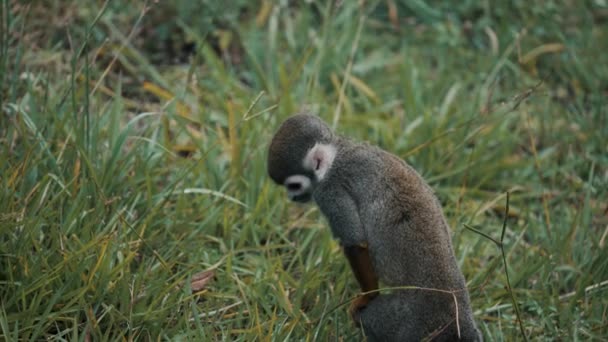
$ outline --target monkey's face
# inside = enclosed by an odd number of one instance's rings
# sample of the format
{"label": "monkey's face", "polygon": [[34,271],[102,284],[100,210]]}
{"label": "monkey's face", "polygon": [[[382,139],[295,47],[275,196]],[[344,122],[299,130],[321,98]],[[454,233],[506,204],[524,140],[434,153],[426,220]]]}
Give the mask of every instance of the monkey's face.
{"label": "monkey's face", "polygon": [[283,123],[273,138],[268,151],[268,173],[275,183],[285,186],[289,199],[296,202],[306,202],[311,201],[315,186],[322,180],[331,166],[337,150],[331,143],[333,139],[333,135],[331,131],[323,121],[312,115],[302,114],[293,116]]}
{"label": "monkey's face", "polygon": [[313,193],[318,183],[323,180],[331,167],[336,154],[336,148],[330,144],[323,144],[317,143],[309,149],[303,158],[297,163],[298,167],[292,169],[292,174],[286,177],[282,185],[286,188],[289,199],[293,201],[302,203],[310,201],[313,197]]}

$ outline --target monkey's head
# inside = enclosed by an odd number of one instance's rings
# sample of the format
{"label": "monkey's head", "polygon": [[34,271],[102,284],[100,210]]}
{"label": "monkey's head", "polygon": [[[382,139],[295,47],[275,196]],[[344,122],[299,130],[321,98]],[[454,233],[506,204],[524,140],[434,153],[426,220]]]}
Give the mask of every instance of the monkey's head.
{"label": "monkey's head", "polygon": [[310,200],[315,187],[324,177],[331,166],[336,154],[336,149],[333,144],[334,135],[329,127],[318,117],[310,114],[298,114],[289,118],[283,123],[275,134],[270,144],[267,163],[269,175],[274,182],[286,187],[288,196],[291,200],[298,202],[306,202]]}

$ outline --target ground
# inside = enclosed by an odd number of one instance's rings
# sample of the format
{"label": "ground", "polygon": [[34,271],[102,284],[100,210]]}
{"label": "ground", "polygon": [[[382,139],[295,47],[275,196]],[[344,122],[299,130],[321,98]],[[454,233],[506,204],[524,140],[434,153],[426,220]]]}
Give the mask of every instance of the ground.
{"label": "ground", "polygon": [[279,122],[298,110],[310,110],[328,121],[343,135],[376,144],[406,160],[424,176],[440,198],[452,231],[457,258],[467,280],[477,323],[487,340],[549,340],[600,339],[608,337],[608,11],[606,1],[462,2],[450,3],[437,0],[327,1],[35,1],[0,0],[0,183],[0,340],[358,340],[363,337],[348,318],[347,307],[357,293],[356,283],[318,208],[288,203],[283,190],[273,185],[266,173],[266,147]]}

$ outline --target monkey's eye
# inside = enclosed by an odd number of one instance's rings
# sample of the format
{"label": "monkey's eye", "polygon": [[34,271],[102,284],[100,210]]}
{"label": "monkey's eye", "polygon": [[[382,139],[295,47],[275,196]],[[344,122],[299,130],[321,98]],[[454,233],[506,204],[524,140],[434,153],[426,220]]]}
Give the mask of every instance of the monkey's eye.
{"label": "monkey's eye", "polygon": [[286,186],[288,190],[295,191],[296,191],[300,190],[301,186],[301,184],[299,183],[288,183]]}
{"label": "monkey's eye", "polygon": [[315,160],[316,162],[315,170],[319,170],[320,169],[321,159],[319,158]]}

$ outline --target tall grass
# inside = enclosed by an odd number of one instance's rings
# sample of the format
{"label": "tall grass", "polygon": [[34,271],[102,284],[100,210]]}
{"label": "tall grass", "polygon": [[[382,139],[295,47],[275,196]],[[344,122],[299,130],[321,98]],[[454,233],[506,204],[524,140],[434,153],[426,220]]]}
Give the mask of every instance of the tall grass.
{"label": "tall grass", "polygon": [[[23,2],[2,0],[0,47],[0,337],[5,340],[166,340],[294,340],[362,339],[361,333],[352,325],[343,306],[358,292],[355,281],[323,218],[314,207],[288,204],[282,191],[270,183],[265,170],[265,148],[279,121],[302,108],[316,112],[343,134],[376,144],[404,158],[425,176],[441,199],[452,230],[455,248],[470,289],[476,319],[487,340],[522,340],[516,308],[526,335],[532,339],[602,339],[607,335],[608,247],[608,123],[606,94],[608,77],[606,10],[601,2],[510,4],[466,2],[448,5],[434,0],[407,2],[387,1],[286,3],[237,1],[224,8],[211,1],[158,3],[84,2]],[[204,271],[214,276],[193,287],[191,280]],[[510,195],[510,210],[504,209],[507,191]]]}

